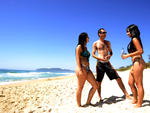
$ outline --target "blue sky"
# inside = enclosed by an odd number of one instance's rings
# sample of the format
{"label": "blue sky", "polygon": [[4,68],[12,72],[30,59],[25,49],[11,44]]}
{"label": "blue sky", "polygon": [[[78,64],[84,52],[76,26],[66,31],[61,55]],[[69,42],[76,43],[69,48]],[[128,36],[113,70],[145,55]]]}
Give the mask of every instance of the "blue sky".
{"label": "blue sky", "polygon": [[[130,57],[126,60],[122,60],[120,56],[120,52],[122,47],[126,48],[130,40],[126,35],[125,29],[128,25],[133,24],[138,25],[141,32],[141,36],[144,47],[144,52],[143,56],[146,62],[148,59],[150,38],[149,40],[150,35],[149,31],[150,27],[150,6],[149,8],[150,2],[149,0],[0,0],[0,68],[23,69],[32,69],[48,67],[48,68],[57,67],[61,68],[74,69],[76,64],[75,59],[75,48],[78,40],[78,36],[81,32],[85,32],[89,33],[90,41],[87,46],[90,52],[92,51],[92,45],[94,41],[98,40],[97,30],[102,27],[106,29],[108,33],[106,39],[110,41],[112,46],[113,53],[114,53],[110,61],[116,69],[117,68],[122,66],[131,65]],[[90,66],[92,70],[96,70],[95,69],[96,60],[90,56]]]}

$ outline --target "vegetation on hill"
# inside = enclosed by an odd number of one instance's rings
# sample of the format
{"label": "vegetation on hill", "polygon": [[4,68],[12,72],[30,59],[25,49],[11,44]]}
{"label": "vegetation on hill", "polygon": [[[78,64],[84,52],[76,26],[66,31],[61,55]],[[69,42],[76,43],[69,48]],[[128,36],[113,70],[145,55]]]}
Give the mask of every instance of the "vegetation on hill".
{"label": "vegetation on hill", "polygon": [[132,65],[128,65],[130,66],[123,66],[118,69],[115,70],[119,71],[125,71],[130,69]]}
{"label": "vegetation on hill", "polygon": [[146,64],[147,68],[150,68],[150,62],[149,62],[147,63]]}
{"label": "vegetation on hill", "polygon": [[[130,69],[132,65],[130,65],[125,67],[123,66],[118,69],[115,70],[120,71],[125,71]],[[148,62],[147,64],[146,62],[146,67],[149,68],[150,68],[150,62]]]}

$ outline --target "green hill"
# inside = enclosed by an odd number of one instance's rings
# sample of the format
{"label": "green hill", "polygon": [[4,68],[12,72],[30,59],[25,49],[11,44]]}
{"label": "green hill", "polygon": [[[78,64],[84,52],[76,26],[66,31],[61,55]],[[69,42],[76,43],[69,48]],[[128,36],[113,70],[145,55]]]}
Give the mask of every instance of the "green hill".
{"label": "green hill", "polygon": [[[130,69],[132,65],[130,65],[125,67],[123,66],[118,69],[115,70],[120,71],[125,71]],[[149,68],[150,68],[150,62],[148,62],[147,64],[146,62],[146,67]]]}

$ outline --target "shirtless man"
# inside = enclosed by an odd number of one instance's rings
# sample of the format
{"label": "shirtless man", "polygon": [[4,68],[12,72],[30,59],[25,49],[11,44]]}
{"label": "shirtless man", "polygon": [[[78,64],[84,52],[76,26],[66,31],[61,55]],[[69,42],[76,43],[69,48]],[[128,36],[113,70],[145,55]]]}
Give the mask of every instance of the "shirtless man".
{"label": "shirtless man", "polygon": [[[109,61],[109,60],[113,53],[111,47],[111,43],[109,41],[105,40],[106,34],[107,33],[104,28],[102,28],[98,30],[98,36],[101,38],[95,42],[93,44],[92,56],[97,59],[96,71],[97,75],[96,73],[96,78],[99,88],[98,92],[99,92],[100,96],[99,94],[101,100],[102,100],[101,93],[101,85],[105,72],[111,81],[112,80],[115,79],[117,82],[120,88],[126,97],[127,98],[129,98],[130,97],[126,90],[124,85],[121,79],[115,69],[114,69]],[[97,51],[98,55],[95,54]]]}

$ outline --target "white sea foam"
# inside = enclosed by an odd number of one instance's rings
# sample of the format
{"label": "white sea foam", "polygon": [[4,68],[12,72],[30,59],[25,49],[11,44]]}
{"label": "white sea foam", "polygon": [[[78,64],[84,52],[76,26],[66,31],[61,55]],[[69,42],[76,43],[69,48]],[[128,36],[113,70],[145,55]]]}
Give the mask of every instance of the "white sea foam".
{"label": "white sea foam", "polygon": [[72,75],[75,73],[59,73],[45,72],[35,72],[21,73],[12,73],[8,72],[10,73],[1,74],[1,77],[3,75],[7,76],[18,77],[31,77],[41,75],[47,74],[52,75],[58,75],[56,74],[63,75]]}
{"label": "white sea foam", "polygon": [[33,72],[19,73],[13,73],[7,72],[9,73],[4,73],[0,75],[2,76],[3,75],[13,77],[31,77],[45,74],[53,74],[50,72]]}
{"label": "white sea foam", "polygon": [[0,85],[13,83],[17,81],[18,83],[18,81],[31,80],[36,79],[47,78],[61,76],[71,76],[75,74],[73,73],[61,73],[47,72],[25,72],[19,73],[21,72],[16,73],[9,72],[5,73],[0,73]]}

